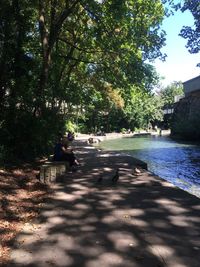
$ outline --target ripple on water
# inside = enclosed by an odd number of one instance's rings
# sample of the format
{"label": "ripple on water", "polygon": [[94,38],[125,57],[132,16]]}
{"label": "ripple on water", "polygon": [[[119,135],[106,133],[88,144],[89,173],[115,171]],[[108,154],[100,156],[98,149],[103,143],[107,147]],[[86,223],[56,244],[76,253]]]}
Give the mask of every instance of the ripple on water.
{"label": "ripple on water", "polygon": [[195,195],[200,197],[200,146],[192,144],[186,143],[182,143],[174,141],[167,137],[161,137],[148,137],[124,138],[112,140],[108,140],[101,143],[101,147],[105,149],[116,150],[122,151],[131,155],[144,161],[148,164],[148,169],[156,174],[172,183],[177,186]]}

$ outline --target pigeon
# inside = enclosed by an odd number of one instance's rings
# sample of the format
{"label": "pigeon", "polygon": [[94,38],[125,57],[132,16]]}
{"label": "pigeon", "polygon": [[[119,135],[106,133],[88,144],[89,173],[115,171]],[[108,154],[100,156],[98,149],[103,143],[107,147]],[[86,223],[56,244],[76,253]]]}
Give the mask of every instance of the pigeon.
{"label": "pigeon", "polygon": [[117,169],[115,174],[112,178],[112,182],[116,182],[115,183],[118,181],[119,177],[119,169]]}
{"label": "pigeon", "polygon": [[142,172],[136,167],[135,166],[133,173],[133,174],[138,175]]}

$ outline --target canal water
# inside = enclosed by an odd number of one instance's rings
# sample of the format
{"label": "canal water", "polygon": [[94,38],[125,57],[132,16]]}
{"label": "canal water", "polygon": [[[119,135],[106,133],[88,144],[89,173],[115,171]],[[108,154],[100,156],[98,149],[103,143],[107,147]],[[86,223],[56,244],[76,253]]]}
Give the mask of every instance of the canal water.
{"label": "canal water", "polygon": [[152,172],[167,180],[180,188],[200,197],[200,145],[193,144],[181,142],[177,142],[173,140],[168,137],[160,136],[147,136],[145,137],[133,137],[123,138],[108,140],[101,142],[100,147],[105,150],[114,150],[123,152],[144,161],[148,164],[148,169]]}

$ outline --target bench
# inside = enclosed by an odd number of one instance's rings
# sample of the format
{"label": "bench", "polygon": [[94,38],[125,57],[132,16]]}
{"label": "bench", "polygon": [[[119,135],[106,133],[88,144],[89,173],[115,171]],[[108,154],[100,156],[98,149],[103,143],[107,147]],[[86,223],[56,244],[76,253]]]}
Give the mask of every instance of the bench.
{"label": "bench", "polygon": [[41,165],[40,168],[40,176],[39,178],[41,182],[46,183],[50,183],[58,181],[58,179],[62,177],[69,169],[69,163],[65,161],[56,161],[50,162],[52,161],[48,161],[44,163],[46,164]]}

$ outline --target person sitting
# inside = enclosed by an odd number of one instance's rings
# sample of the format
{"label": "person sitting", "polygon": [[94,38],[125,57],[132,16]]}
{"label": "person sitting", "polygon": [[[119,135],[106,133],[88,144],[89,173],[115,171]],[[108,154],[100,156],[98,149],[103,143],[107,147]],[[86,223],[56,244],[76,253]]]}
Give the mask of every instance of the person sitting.
{"label": "person sitting", "polygon": [[54,152],[53,161],[61,161],[62,155],[63,151],[62,153],[62,148],[63,144],[62,143],[62,138],[60,134],[54,148]]}
{"label": "person sitting", "polygon": [[54,161],[65,161],[69,162],[69,166],[71,167],[75,165],[79,165],[79,163],[74,154],[73,150],[71,149],[66,141],[66,139],[62,137],[59,137],[58,141],[55,146],[54,149]]}

